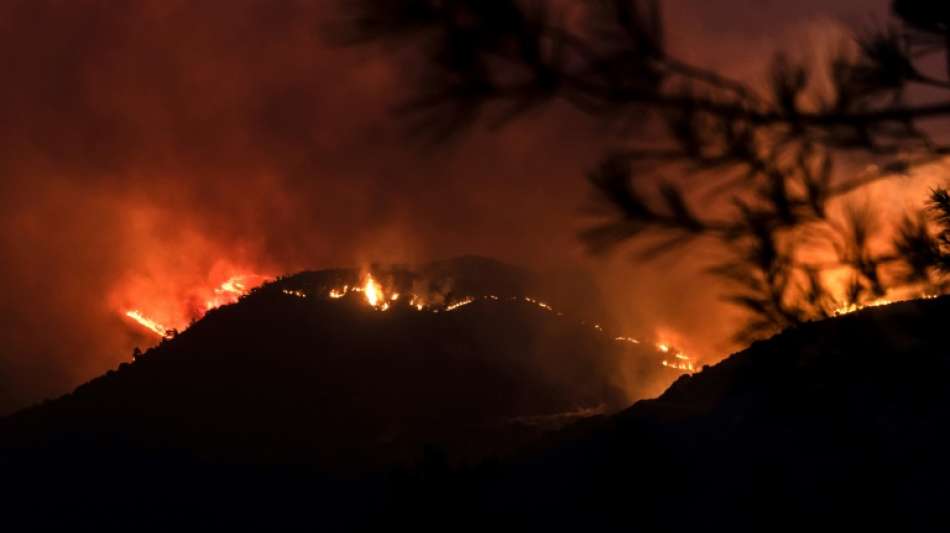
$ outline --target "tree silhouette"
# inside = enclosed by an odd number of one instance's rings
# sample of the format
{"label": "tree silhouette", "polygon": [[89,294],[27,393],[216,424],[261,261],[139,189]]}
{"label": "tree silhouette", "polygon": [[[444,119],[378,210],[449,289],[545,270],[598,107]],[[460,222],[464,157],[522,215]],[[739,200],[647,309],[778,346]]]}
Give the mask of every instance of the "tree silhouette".
{"label": "tree silhouette", "polygon": [[[950,6],[921,0],[895,0],[890,23],[854,35],[850,43],[833,51],[827,65],[815,67],[780,53],[773,59],[765,89],[675,57],[667,47],[660,3],[655,0],[618,0],[543,2],[508,0],[360,0],[346,3],[348,43],[401,42],[424,57],[424,68],[418,73],[416,97],[404,107],[417,129],[435,140],[446,139],[482,120],[498,126],[556,98],[619,126],[621,136],[589,178],[608,208],[602,219],[580,235],[593,253],[603,253],[630,239],[639,244],[640,258],[650,258],[700,239],[712,238],[726,247],[731,258],[709,268],[733,287],[725,298],[751,312],[749,323],[736,334],[744,341],[795,324],[833,314],[837,308],[865,304],[900,290],[921,294],[943,291],[950,263],[950,195],[943,189],[934,190],[927,206],[904,217],[889,233],[871,215],[873,209],[841,208],[843,196],[879,180],[905,175],[915,168],[941,160],[950,147],[937,142],[921,123],[950,115]],[[876,244],[884,236],[892,241],[887,247]]]}

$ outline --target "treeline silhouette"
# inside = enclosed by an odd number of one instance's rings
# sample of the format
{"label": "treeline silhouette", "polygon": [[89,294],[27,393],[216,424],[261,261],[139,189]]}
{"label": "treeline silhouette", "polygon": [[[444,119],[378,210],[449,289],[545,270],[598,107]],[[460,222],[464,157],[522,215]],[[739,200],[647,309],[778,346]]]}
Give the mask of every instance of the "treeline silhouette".
{"label": "treeline silhouette", "polygon": [[[695,375],[681,377],[666,393],[612,416],[593,417],[545,435],[517,433],[525,427],[482,425],[466,431],[468,423],[519,404],[503,380],[486,380],[485,369],[455,366],[459,352],[442,353],[400,316],[361,309],[329,314],[307,301],[263,289],[239,304],[219,309],[159,349],[61,399],[0,420],[0,466],[5,474],[4,518],[35,526],[177,528],[208,524],[219,527],[367,530],[408,527],[417,530],[479,530],[499,526],[564,531],[694,531],[703,528],[755,531],[823,526],[842,528],[886,527],[908,531],[943,530],[949,521],[942,504],[950,468],[946,451],[950,438],[944,422],[950,399],[944,379],[950,365],[941,326],[950,315],[950,298],[901,303],[792,328]],[[526,326],[520,310],[493,310],[499,317],[489,320],[474,303],[454,313],[416,314],[430,328],[453,333],[452,316],[481,332],[505,333]],[[446,416],[429,418],[414,447],[372,439],[374,422],[387,417],[409,424],[427,416],[414,397]],[[363,349],[394,338],[382,333],[392,327],[428,357],[367,370],[368,365],[386,363]],[[521,386],[529,406],[557,402],[533,382]],[[444,387],[407,379],[406,367],[421,366]],[[347,336],[348,349],[333,332],[356,324],[368,343]],[[195,343],[214,334],[214,348],[194,352]],[[247,319],[253,306],[280,320]],[[482,448],[466,462],[457,460],[464,446]],[[348,383],[343,389],[332,384],[341,374]],[[483,453],[501,447],[508,454]],[[323,351],[311,350],[315,337]]]}
{"label": "treeline silhouette", "polygon": [[933,137],[923,123],[950,116],[950,34],[950,9],[942,2],[894,0],[892,19],[860,32],[827,51],[828,61],[817,66],[786,52],[775,56],[763,87],[678,58],[671,52],[659,0],[535,2],[515,0],[414,0],[407,2],[363,0],[341,3],[348,16],[334,35],[346,44],[383,43],[387,50],[413,51],[416,94],[402,109],[414,130],[435,141],[447,140],[480,122],[499,126],[557,99],[617,126],[617,140],[588,178],[607,206],[601,221],[580,235],[592,252],[603,253],[630,239],[637,243],[639,258],[648,259],[709,238],[727,250],[729,258],[708,267],[731,287],[724,297],[751,313],[749,322],[735,334],[743,342],[810,320],[830,316],[838,308],[866,304],[898,291],[913,295],[943,293],[947,286],[947,191],[935,189],[927,205],[890,226],[875,220],[876,207],[844,206],[841,199],[880,180],[900,178],[947,155],[949,146]]}
{"label": "treeline silhouette", "polygon": [[[499,300],[479,300],[450,312],[417,311],[406,302],[396,302],[384,313],[368,306],[359,292],[334,301],[327,296],[329,288],[359,283],[358,269],[306,273],[282,279],[255,290],[236,305],[213,310],[189,328],[60,399],[15,414],[10,422],[30,421],[30,431],[15,432],[24,449],[71,434],[107,438],[118,427],[123,438],[154,447],[186,450],[200,458],[242,462],[290,462],[333,471],[358,469],[413,460],[424,444],[436,444],[452,452],[453,460],[479,459],[536,436],[537,429],[517,422],[520,417],[557,414],[598,407],[616,411],[627,404],[618,363],[627,357],[640,357],[646,370],[657,376],[670,373],[658,366],[658,353],[622,344],[574,318],[562,317],[523,300],[522,292],[534,282],[529,273],[497,263],[468,258],[427,266],[427,274],[451,274],[451,283],[434,282],[446,291],[447,303],[464,296],[499,295]],[[378,277],[410,291],[409,272],[398,272],[390,276],[377,272]],[[283,292],[289,289],[305,294],[304,298]]]}

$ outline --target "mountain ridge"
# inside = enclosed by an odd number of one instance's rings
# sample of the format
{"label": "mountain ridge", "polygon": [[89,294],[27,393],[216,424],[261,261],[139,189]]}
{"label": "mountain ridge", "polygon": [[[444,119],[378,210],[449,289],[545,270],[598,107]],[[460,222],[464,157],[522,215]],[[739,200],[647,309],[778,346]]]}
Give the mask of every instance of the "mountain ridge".
{"label": "mountain ridge", "polygon": [[[338,466],[412,461],[426,444],[446,445],[462,462],[500,453],[540,433],[531,420],[571,413],[615,411],[625,406],[625,395],[611,367],[635,347],[615,342],[599,331],[522,294],[537,295],[538,284],[528,271],[483,258],[464,258],[431,264],[417,271],[402,267],[375,267],[372,272],[395,298],[386,312],[368,305],[364,292],[345,291],[338,297],[329,296],[329,290],[359,286],[365,273],[356,268],[299,273],[258,287],[235,304],[214,309],[184,331],[66,395],[8,416],[5,426],[34,425],[36,436],[20,437],[21,447],[65,433],[100,436],[116,425],[129,437],[150,449],[165,446],[184,449],[199,446],[205,458],[227,457],[235,461],[285,461]],[[414,288],[439,301],[419,312],[407,301]],[[314,459],[312,450],[324,450],[323,458]]]}
{"label": "mountain ridge", "polygon": [[[224,438],[211,443],[209,456],[195,456],[169,442],[147,442],[157,425],[175,422],[152,416],[139,420],[151,433],[138,434],[108,417],[92,430],[74,401],[61,413],[46,408],[4,419],[8,438],[14,421],[59,425],[57,433],[18,443],[4,439],[0,459],[14,479],[44,487],[68,474],[74,478],[100,477],[95,486],[126,503],[114,486],[135,486],[137,496],[152,498],[173,490],[180,505],[199,505],[202,513],[244,524],[232,506],[239,501],[263,525],[306,520],[335,529],[360,529],[412,523],[418,529],[477,529],[504,523],[549,529],[692,531],[712,524],[737,530],[800,529],[817,525],[846,528],[884,526],[922,531],[948,522],[942,501],[950,469],[948,430],[950,350],[942,326],[950,316],[950,297],[879,306],[788,330],[677,380],[659,397],[640,401],[614,414],[596,414],[548,433],[490,432],[491,423],[460,431],[439,446],[429,433],[384,458],[385,446],[351,450],[345,441],[317,461],[307,455],[327,442],[308,441],[282,448],[280,429],[308,422],[292,393],[283,398],[290,425],[267,425],[272,411],[253,414],[254,401],[238,406],[242,423],[262,423],[263,441],[247,435],[244,445],[265,455],[226,455],[221,447],[241,451],[241,445]],[[361,376],[411,376],[416,370],[459,377],[443,387],[403,383],[350,412],[379,417],[384,407],[403,414],[411,396],[439,402],[434,411],[418,411],[421,427],[439,427],[466,413],[507,416],[510,405],[530,406],[522,417],[571,411],[577,398],[597,399],[604,392],[596,371],[578,382],[541,381],[533,372],[510,374],[513,359],[502,357],[504,372],[486,371],[485,359],[461,357],[468,366],[432,366],[455,357],[484,339],[471,330],[490,331],[511,342],[509,355],[522,352],[516,333],[531,324],[540,338],[559,332],[562,336],[534,348],[546,358],[572,342],[578,348],[561,353],[570,360],[586,348],[621,345],[523,299],[477,300],[452,312],[418,313],[404,307],[382,312],[367,308],[357,295],[319,304],[281,292],[292,287],[276,285],[248,296],[310,321],[285,320],[267,326],[268,338],[291,336],[291,345],[316,338],[335,339],[335,347],[372,338],[401,339],[394,332],[414,331],[409,347],[426,332],[472,337],[445,345],[436,357],[419,359],[414,367],[352,367],[342,389],[318,380],[327,398],[354,402],[379,384]],[[163,347],[181,349],[171,361],[192,361],[197,352],[181,348],[218,326],[238,336],[237,345],[249,348],[261,315],[240,304],[216,310]],[[472,454],[469,461],[453,461],[452,443],[474,445],[481,438],[503,446],[505,454]],[[291,357],[272,381],[293,391],[295,380],[326,379],[292,365],[308,359]],[[121,373],[152,368],[166,359],[148,356],[102,380],[119,383]],[[354,464],[369,457],[371,468],[328,475],[318,464]],[[567,403],[531,403],[549,397],[550,387],[575,387]],[[217,400],[199,395],[182,399],[187,409],[210,409]],[[165,376],[178,387],[168,395],[188,395],[187,381],[172,373]],[[563,374],[572,380],[584,375],[583,364]],[[536,387],[521,398],[512,382]],[[120,407],[127,414],[149,413],[135,404]],[[384,424],[349,427],[357,434],[367,428],[391,428]],[[196,488],[179,486],[180,477],[195,480]],[[77,497],[69,492],[51,498],[56,501]],[[448,418],[433,416],[452,404]],[[343,330],[365,333],[336,337]],[[330,350],[346,359],[354,353]],[[224,402],[221,413],[237,408]],[[194,427],[199,434],[216,428]]]}

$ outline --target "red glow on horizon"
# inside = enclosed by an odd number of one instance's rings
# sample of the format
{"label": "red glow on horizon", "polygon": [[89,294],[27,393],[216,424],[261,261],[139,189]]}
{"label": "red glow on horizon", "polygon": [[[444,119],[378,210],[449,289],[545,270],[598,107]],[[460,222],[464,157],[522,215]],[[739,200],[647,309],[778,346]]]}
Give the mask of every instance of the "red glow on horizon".
{"label": "red glow on horizon", "polygon": [[[123,295],[117,311],[145,330],[160,337],[166,338],[186,328],[191,323],[203,317],[208,311],[234,303],[253,289],[270,280],[271,277],[227,265],[218,265],[205,282],[183,280],[181,286],[176,286],[174,280],[165,279],[159,280],[152,286],[138,280],[134,283],[129,283],[122,290]],[[160,290],[164,287],[168,288],[164,291]]]}

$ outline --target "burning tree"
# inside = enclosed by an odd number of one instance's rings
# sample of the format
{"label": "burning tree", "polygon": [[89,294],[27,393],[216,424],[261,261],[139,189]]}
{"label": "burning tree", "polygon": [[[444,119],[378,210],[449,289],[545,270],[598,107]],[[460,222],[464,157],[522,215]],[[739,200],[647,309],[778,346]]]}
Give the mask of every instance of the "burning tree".
{"label": "burning tree", "polygon": [[[383,40],[405,42],[425,58],[416,98],[405,107],[417,126],[435,139],[444,139],[482,120],[502,124],[557,98],[622,127],[623,134],[588,178],[610,209],[602,220],[580,235],[594,253],[603,253],[630,239],[637,242],[643,259],[711,237],[728,249],[730,257],[709,269],[734,287],[725,297],[750,312],[750,322],[736,335],[743,340],[882,299],[899,290],[931,295],[945,290],[950,269],[950,194],[943,189],[934,190],[927,206],[908,214],[887,233],[864,210],[840,208],[843,197],[870,184],[940,160],[949,150],[921,122],[950,115],[950,7],[938,2],[895,0],[890,23],[856,34],[820,68],[779,53],[772,62],[765,88],[677,58],[668,48],[658,0],[621,0],[532,2],[513,0],[363,0],[345,3],[349,13],[347,38],[352,43]],[[889,240],[888,246],[871,245],[876,238]],[[701,192],[703,208],[695,207]]]}

